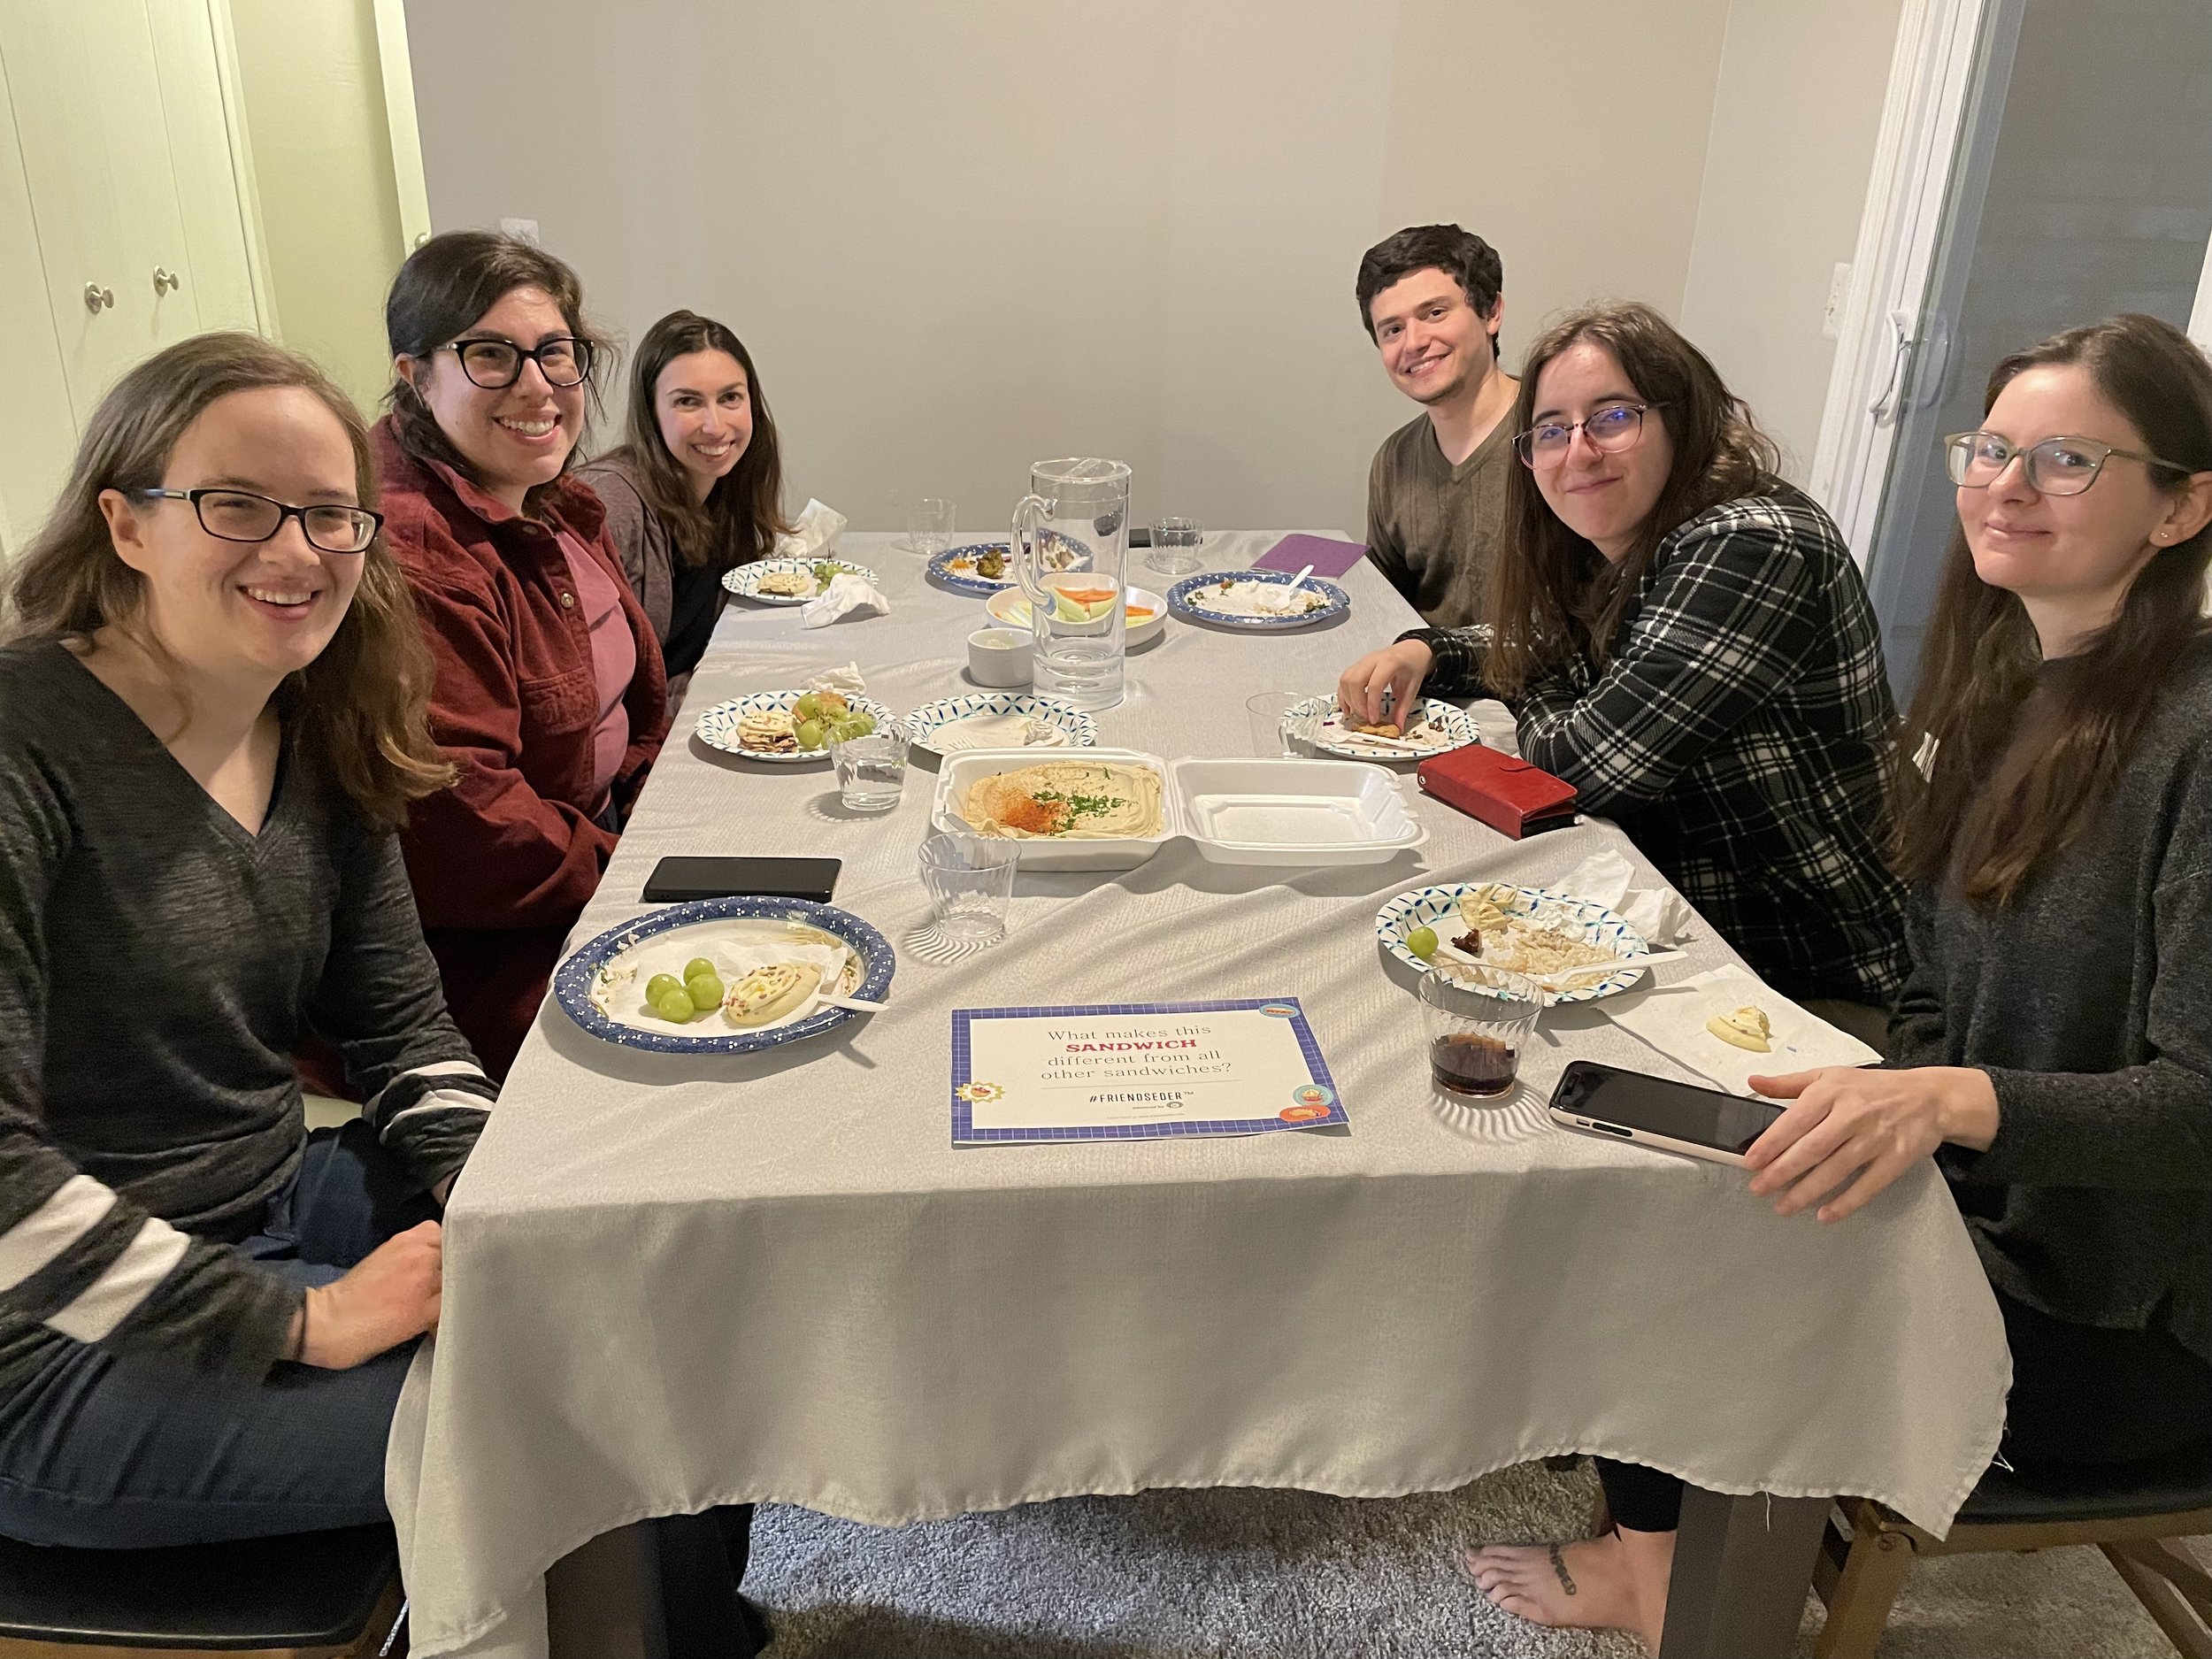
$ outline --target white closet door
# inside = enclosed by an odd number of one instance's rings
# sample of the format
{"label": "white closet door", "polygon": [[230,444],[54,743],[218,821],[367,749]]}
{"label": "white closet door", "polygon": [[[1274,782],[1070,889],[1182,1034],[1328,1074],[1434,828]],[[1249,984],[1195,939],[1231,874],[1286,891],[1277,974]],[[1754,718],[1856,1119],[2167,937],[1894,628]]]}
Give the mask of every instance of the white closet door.
{"label": "white closet door", "polygon": [[261,329],[245,217],[247,191],[236,173],[234,158],[246,146],[234,143],[218,65],[217,45],[208,0],[145,0],[162,92],[162,106],[182,237],[157,264],[185,282],[157,300],[163,341],[214,328]]}
{"label": "white closet door", "polygon": [[75,0],[63,7],[29,0],[0,0],[0,58],[4,60],[54,319],[76,419],[81,425],[103,393],[127,367],[169,341],[192,332],[157,305],[152,273],[164,256],[186,245],[164,119],[162,88],[144,0]]}

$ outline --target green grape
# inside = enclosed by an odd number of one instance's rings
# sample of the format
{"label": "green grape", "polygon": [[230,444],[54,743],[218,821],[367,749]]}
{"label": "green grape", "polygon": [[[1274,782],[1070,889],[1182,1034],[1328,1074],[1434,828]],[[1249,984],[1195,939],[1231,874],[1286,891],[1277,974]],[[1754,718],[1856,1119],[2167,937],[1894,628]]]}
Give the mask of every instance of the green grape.
{"label": "green grape", "polygon": [[687,982],[701,976],[713,976],[718,972],[711,960],[703,957],[695,957],[687,962],[682,972],[682,979]]}
{"label": "green grape", "polygon": [[790,711],[795,720],[808,720],[817,716],[820,710],[820,701],[817,693],[808,692],[801,695],[795,701]]}
{"label": "green grape", "polygon": [[1432,928],[1423,925],[1410,931],[1405,940],[1406,948],[1414,955],[1425,961],[1432,959],[1439,947],[1439,937]]}
{"label": "green grape", "polygon": [[654,976],[649,980],[645,989],[645,999],[649,1003],[657,1003],[667,992],[682,989],[682,983],[676,976],[664,972]]}
{"label": "green grape", "polygon": [[800,721],[795,728],[795,738],[800,749],[810,750],[821,748],[826,733],[821,719],[810,718]]}
{"label": "green grape", "polygon": [[690,996],[681,988],[664,993],[653,1005],[660,1018],[672,1023],[680,1024],[688,1022],[695,1014],[696,1009]]}
{"label": "green grape", "polygon": [[873,718],[863,710],[855,710],[834,720],[832,725],[831,734],[837,741],[847,741],[872,733],[876,727]]}
{"label": "green grape", "polygon": [[697,1010],[708,1010],[720,1007],[726,989],[718,976],[710,972],[693,977],[687,981],[686,992]]}

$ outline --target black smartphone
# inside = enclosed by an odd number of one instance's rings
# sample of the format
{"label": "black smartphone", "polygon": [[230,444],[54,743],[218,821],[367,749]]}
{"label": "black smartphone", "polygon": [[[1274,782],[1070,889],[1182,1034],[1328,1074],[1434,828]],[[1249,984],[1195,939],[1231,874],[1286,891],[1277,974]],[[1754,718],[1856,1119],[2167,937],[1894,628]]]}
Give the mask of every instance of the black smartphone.
{"label": "black smartphone", "polygon": [[1742,1165],[1742,1154],[1785,1110],[1784,1106],[1586,1061],[1574,1061],[1567,1066],[1548,1104],[1552,1118],[1565,1126],[1595,1135],[1629,1141],[1716,1162]]}
{"label": "black smartphone", "polygon": [[842,863],[837,858],[672,856],[659,859],[644,887],[641,897],[648,902],[668,902],[729,895],[754,895],[830,902]]}
{"label": "black smartphone", "polygon": [[1148,526],[1132,526],[1129,531],[1126,545],[1131,548],[1149,548],[1152,544],[1152,532]]}

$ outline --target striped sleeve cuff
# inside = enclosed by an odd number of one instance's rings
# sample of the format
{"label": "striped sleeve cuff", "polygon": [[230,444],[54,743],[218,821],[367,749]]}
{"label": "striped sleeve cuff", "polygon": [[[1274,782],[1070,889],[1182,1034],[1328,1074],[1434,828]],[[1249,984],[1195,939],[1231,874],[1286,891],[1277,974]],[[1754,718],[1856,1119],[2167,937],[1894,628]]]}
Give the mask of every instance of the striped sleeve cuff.
{"label": "striped sleeve cuff", "polygon": [[473,1062],[455,1060],[431,1063],[400,1074],[369,1102],[365,1114],[382,1144],[404,1159],[426,1187],[433,1187],[458,1171],[477,1141],[498,1089]]}
{"label": "striped sleeve cuff", "polygon": [[167,1222],[119,1206],[118,1194],[99,1181],[81,1173],[73,1175],[0,1237],[0,1287],[24,1312],[78,1341],[95,1343],[103,1340],[146,1302],[188,1252],[191,1240]]}

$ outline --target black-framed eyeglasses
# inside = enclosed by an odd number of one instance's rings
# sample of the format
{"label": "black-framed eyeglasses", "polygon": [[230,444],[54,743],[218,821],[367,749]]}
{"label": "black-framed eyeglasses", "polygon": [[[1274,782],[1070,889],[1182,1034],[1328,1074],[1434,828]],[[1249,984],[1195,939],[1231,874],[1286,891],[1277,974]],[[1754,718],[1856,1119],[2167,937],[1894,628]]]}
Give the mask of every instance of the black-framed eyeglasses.
{"label": "black-framed eyeglasses", "polygon": [[509,340],[488,337],[463,338],[441,349],[452,350],[458,357],[465,375],[475,385],[484,389],[503,389],[516,384],[525,360],[535,361],[549,385],[565,388],[582,384],[589,378],[595,351],[590,342],[576,336],[555,336],[541,342],[534,349],[525,349]]}
{"label": "black-framed eyeglasses", "polygon": [[2107,459],[2117,456],[2186,475],[2192,469],[2147,453],[2123,449],[2082,436],[2053,436],[2020,449],[1997,433],[1980,431],[1947,435],[1943,441],[1948,472],[1953,481],[1962,488],[1984,488],[1995,483],[2016,456],[2022,458],[2027,483],[2039,493],[2060,496],[2083,494],[2096,481]]}
{"label": "black-framed eyeglasses", "polygon": [[362,508],[326,503],[292,505],[257,494],[223,487],[205,487],[181,490],[147,487],[129,493],[142,499],[189,502],[204,530],[221,540],[244,543],[265,542],[277,534],[286,519],[297,518],[309,545],[323,552],[356,555],[366,552],[384,520],[380,513]]}
{"label": "black-framed eyeglasses", "polygon": [[1515,449],[1523,464],[1532,468],[1541,462],[1549,465],[1563,458],[1578,429],[1582,430],[1592,449],[1602,453],[1618,453],[1633,446],[1640,437],[1646,411],[1667,406],[1663,403],[1636,403],[1607,404],[1578,423],[1541,422],[1515,437]]}

